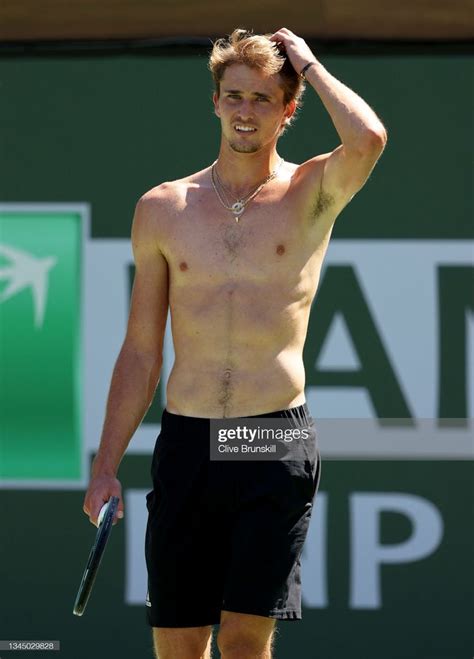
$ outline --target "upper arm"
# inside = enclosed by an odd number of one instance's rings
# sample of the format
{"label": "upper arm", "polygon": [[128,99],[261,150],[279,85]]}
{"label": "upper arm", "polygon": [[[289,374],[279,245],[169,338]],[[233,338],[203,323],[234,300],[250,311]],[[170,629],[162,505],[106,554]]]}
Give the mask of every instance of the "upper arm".
{"label": "upper arm", "polygon": [[135,272],[126,337],[124,346],[154,363],[162,361],[162,350],[168,310],[168,267],[166,259],[160,249],[159,224],[160,202],[145,195],[137,203],[133,220],[131,236],[135,267]]}
{"label": "upper arm", "polygon": [[350,148],[341,143],[334,151],[326,156],[321,181],[321,193],[332,199],[336,207],[343,208],[365,184],[383,151],[385,144],[383,140],[374,139],[359,148]]}
{"label": "upper arm", "polygon": [[320,155],[309,160],[299,167],[299,175],[303,183],[304,193],[312,220],[324,215],[333,220],[344,207],[363,186],[369,177],[377,161],[384,149],[385,143],[383,139],[374,139],[368,141],[357,149],[341,144],[332,152]]}

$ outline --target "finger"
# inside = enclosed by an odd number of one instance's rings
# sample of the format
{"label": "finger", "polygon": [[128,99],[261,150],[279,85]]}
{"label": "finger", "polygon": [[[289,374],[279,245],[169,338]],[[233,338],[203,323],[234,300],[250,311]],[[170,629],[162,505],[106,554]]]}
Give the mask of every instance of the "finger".
{"label": "finger", "polygon": [[283,41],[285,35],[283,34],[282,30],[279,30],[276,32],[270,37],[268,38],[272,41]]}
{"label": "finger", "polygon": [[284,41],[280,38],[275,38],[277,39],[272,40],[272,42],[281,53],[286,53],[286,45]]}
{"label": "finger", "polygon": [[98,519],[101,508],[100,506],[97,510],[90,514],[89,518],[91,523],[95,526],[97,527],[99,526],[99,522]]}
{"label": "finger", "polygon": [[281,38],[286,38],[290,36],[295,36],[291,31],[286,28],[281,28],[275,32],[273,36],[278,35],[280,39]]}
{"label": "finger", "polygon": [[115,514],[113,525],[117,523],[119,519],[123,519],[124,515],[124,506],[123,501],[121,495],[119,501],[119,502],[116,515]]}
{"label": "finger", "polygon": [[101,511],[104,507],[108,500],[107,498],[101,498],[91,507],[91,511],[89,517],[90,521],[94,526],[99,527],[99,516]]}

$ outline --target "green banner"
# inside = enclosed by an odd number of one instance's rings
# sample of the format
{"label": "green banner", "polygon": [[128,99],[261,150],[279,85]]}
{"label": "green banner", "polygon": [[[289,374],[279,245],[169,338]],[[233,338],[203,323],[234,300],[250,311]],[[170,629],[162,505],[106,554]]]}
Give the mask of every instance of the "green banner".
{"label": "green banner", "polygon": [[0,478],[13,481],[76,480],[81,479],[81,331],[81,257],[82,231],[80,214],[69,213],[9,211],[0,214],[0,401]]}

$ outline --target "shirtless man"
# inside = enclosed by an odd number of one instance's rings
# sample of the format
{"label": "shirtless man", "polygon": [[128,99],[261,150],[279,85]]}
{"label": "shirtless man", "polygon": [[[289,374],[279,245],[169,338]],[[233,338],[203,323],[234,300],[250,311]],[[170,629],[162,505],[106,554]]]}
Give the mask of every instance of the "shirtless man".
{"label": "shirtless man", "polygon": [[[386,144],[386,129],[368,105],[324,68],[303,40],[285,28],[268,37],[237,30],[229,38],[216,42],[209,63],[215,81],[214,107],[221,124],[221,147],[214,165],[180,180],[164,183],[144,194],[137,204],[131,232],[136,271],[126,336],[113,373],[102,436],[83,510],[95,524],[101,504],[112,495],[120,496],[119,518],[124,515],[117,470],[130,440],[151,403],[160,376],[163,343],[168,307],[171,313],[175,360],[167,385],[167,403],[152,463],[153,491],[146,497],[149,513],[146,546],[150,598],[147,611],[158,659],[196,659],[210,656],[212,625],[220,624],[217,640],[223,659],[270,658],[275,620],[301,618],[299,559],[319,478],[319,458],[314,450],[315,434],[306,448],[311,467],[294,471],[275,462],[213,462],[209,460],[209,419],[284,416],[303,419],[303,426],[312,427],[305,401],[305,376],[302,355],[312,301],[318,285],[321,267],[336,217],[365,183]],[[277,141],[295,114],[305,80],[314,88],[330,115],[342,143],[330,153],[318,155],[299,165],[283,161],[277,152]]]}

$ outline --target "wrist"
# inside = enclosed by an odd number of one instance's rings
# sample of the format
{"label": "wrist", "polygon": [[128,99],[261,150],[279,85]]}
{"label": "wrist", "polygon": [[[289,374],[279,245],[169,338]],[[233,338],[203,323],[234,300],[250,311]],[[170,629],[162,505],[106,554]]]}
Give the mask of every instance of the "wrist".
{"label": "wrist", "polygon": [[307,80],[306,75],[309,69],[318,63],[317,62],[316,60],[311,60],[313,61],[310,61],[300,70],[299,75],[303,80]]}
{"label": "wrist", "polygon": [[112,464],[108,460],[100,459],[97,455],[92,462],[91,473],[92,478],[105,477],[112,478],[116,478],[116,470]]}

